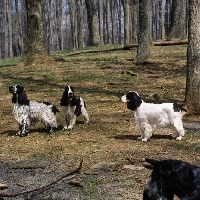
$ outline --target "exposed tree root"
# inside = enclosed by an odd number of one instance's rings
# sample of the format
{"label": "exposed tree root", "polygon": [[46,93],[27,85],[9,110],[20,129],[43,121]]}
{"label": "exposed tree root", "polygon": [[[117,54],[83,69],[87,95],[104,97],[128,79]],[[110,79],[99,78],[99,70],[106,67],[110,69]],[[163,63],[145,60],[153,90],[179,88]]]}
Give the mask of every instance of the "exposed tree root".
{"label": "exposed tree root", "polygon": [[27,194],[34,192],[35,192],[35,193],[29,196],[28,199],[30,199],[35,196],[43,192],[48,189],[53,185],[57,183],[59,181],[66,177],[79,172],[82,166],[83,160],[81,160],[79,165],[78,167],[74,169],[69,172],[65,173],[65,174],[58,178],[54,181],[50,183],[39,188],[36,188],[28,191],[20,192],[15,194],[1,193],[0,192],[0,197],[15,197],[20,195]]}

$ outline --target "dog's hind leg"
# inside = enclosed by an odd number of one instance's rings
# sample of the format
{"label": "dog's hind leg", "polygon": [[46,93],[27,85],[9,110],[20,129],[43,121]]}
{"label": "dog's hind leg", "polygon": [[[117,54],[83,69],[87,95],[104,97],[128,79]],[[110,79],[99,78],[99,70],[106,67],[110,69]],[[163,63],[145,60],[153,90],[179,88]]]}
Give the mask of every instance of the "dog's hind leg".
{"label": "dog's hind leg", "polygon": [[42,119],[42,121],[47,128],[48,133],[50,133],[54,132],[54,131],[57,127],[57,122],[56,117],[54,113],[50,114],[52,115],[44,115]]}

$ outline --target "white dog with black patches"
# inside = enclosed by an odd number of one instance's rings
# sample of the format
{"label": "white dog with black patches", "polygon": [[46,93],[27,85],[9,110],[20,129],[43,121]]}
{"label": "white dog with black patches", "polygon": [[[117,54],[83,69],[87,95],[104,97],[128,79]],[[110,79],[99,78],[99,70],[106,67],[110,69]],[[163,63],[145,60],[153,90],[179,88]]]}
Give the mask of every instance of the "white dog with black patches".
{"label": "white dog with black patches", "polygon": [[11,92],[13,95],[12,99],[12,103],[14,103],[14,108],[13,110],[14,116],[19,125],[19,130],[16,135],[23,136],[24,136],[29,132],[31,124],[33,124],[37,122],[37,121],[41,121],[46,127],[49,133],[53,132],[56,127],[57,129],[57,123],[55,114],[60,111],[55,106],[48,102],[41,102],[30,100],[28,100],[25,90],[23,86],[19,84],[12,86],[9,87],[10,94]]}
{"label": "white dog with black patches", "polygon": [[86,125],[89,121],[89,117],[86,109],[86,105],[84,100],[79,96],[75,96],[73,87],[71,86],[66,86],[61,99],[62,113],[62,120],[63,130],[71,130],[75,124],[78,116],[83,115]]}
{"label": "white dog with black patches", "polygon": [[153,129],[158,128],[167,128],[172,129],[176,131],[176,134],[172,137],[178,139],[176,140],[181,140],[184,135],[184,130],[182,120],[182,112],[180,111],[187,111],[181,105],[170,103],[155,104],[151,103],[145,103],[138,94],[137,92],[131,91],[125,95],[121,97],[121,101],[128,104],[127,105],[128,109],[135,111],[134,115],[137,127],[138,127],[141,132],[141,137],[137,138],[145,142],[151,138]]}

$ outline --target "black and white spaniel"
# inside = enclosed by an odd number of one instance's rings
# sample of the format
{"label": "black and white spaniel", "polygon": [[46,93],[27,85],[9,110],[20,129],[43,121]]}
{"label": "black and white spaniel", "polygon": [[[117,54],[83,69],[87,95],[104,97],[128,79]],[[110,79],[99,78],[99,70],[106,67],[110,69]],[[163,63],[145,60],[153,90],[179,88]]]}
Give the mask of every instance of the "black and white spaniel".
{"label": "black and white spaniel", "polygon": [[165,160],[159,161],[152,159],[145,158],[145,161],[151,165],[146,168],[152,169],[149,167],[152,166],[153,170],[151,176],[151,178],[147,184],[143,192],[143,200],[173,200],[175,195],[181,199],[179,200],[196,200],[200,199],[200,167],[189,163],[178,160]]}
{"label": "black and white spaniel", "polygon": [[75,96],[73,87],[69,86],[66,86],[61,99],[62,113],[62,120],[63,130],[71,130],[75,124],[76,122],[77,117],[81,114],[83,115],[86,125],[89,121],[89,117],[86,109],[86,105],[84,100],[80,97],[79,96]]}
{"label": "black and white spaniel", "polygon": [[178,139],[176,140],[181,140],[184,135],[184,130],[182,120],[182,112],[180,111],[187,111],[181,105],[170,103],[155,104],[151,103],[145,103],[138,94],[137,92],[131,91],[125,95],[121,97],[121,101],[128,104],[127,105],[128,109],[135,111],[134,115],[137,127],[138,127],[141,132],[141,137],[138,137],[139,140],[145,141],[149,140],[152,135],[152,133],[153,129],[158,128],[164,128],[174,129],[177,133],[172,137]]}
{"label": "black and white spaniel", "polygon": [[23,136],[25,136],[29,131],[31,124],[33,124],[40,120],[46,127],[49,133],[53,132],[56,127],[57,129],[57,123],[55,114],[60,111],[56,108],[57,107],[47,102],[41,102],[30,100],[28,100],[25,90],[25,89],[22,85],[18,84],[17,85],[11,86],[9,88],[10,93],[14,94],[13,95],[12,99],[12,103],[14,103],[14,108],[13,110],[14,116],[19,125],[19,130],[16,135]]}

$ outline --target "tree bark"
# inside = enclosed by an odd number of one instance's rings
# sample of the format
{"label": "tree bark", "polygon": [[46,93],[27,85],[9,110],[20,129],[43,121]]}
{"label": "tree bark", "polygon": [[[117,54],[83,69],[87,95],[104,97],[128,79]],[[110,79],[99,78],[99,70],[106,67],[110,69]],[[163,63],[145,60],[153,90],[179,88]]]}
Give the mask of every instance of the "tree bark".
{"label": "tree bark", "polygon": [[137,63],[141,63],[145,62],[148,58],[150,53],[150,0],[140,0],[139,3],[139,24],[138,37],[138,41],[137,58]]}
{"label": "tree bark", "polygon": [[26,49],[24,54],[22,57],[22,61],[20,64],[24,65],[28,65],[36,63],[43,63],[49,60],[53,59],[49,54],[46,48],[45,39],[44,24],[43,13],[41,4],[41,0],[25,0],[27,15],[27,40]]}
{"label": "tree bark", "polygon": [[90,0],[85,0],[86,4],[87,13],[88,21],[89,37],[89,45],[91,46],[95,46],[100,45],[100,38],[98,22],[98,16],[97,18],[98,12],[98,2],[95,0],[96,1]]}
{"label": "tree bark", "polygon": [[171,22],[171,31],[168,37],[168,38],[172,40],[173,39],[178,38],[183,39],[187,38],[186,33],[186,0],[173,0],[172,3],[172,12],[171,17],[172,15]]}
{"label": "tree bark", "polygon": [[110,18],[109,14],[110,10],[110,0],[103,0],[104,10],[105,8],[106,21],[106,25],[107,39],[107,44],[111,44],[111,37],[110,22]]}
{"label": "tree bark", "polygon": [[124,13],[124,46],[128,46],[130,43],[130,17],[129,4],[130,4],[129,0],[121,0],[123,5]]}
{"label": "tree bark", "polygon": [[188,39],[187,60],[187,69],[186,90],[186,99],[188,114],[200,114],[200,62],[200,28],[199,30],[200,24],[200,5],[199,0],[190,0],[189,5],[189,28]]}

